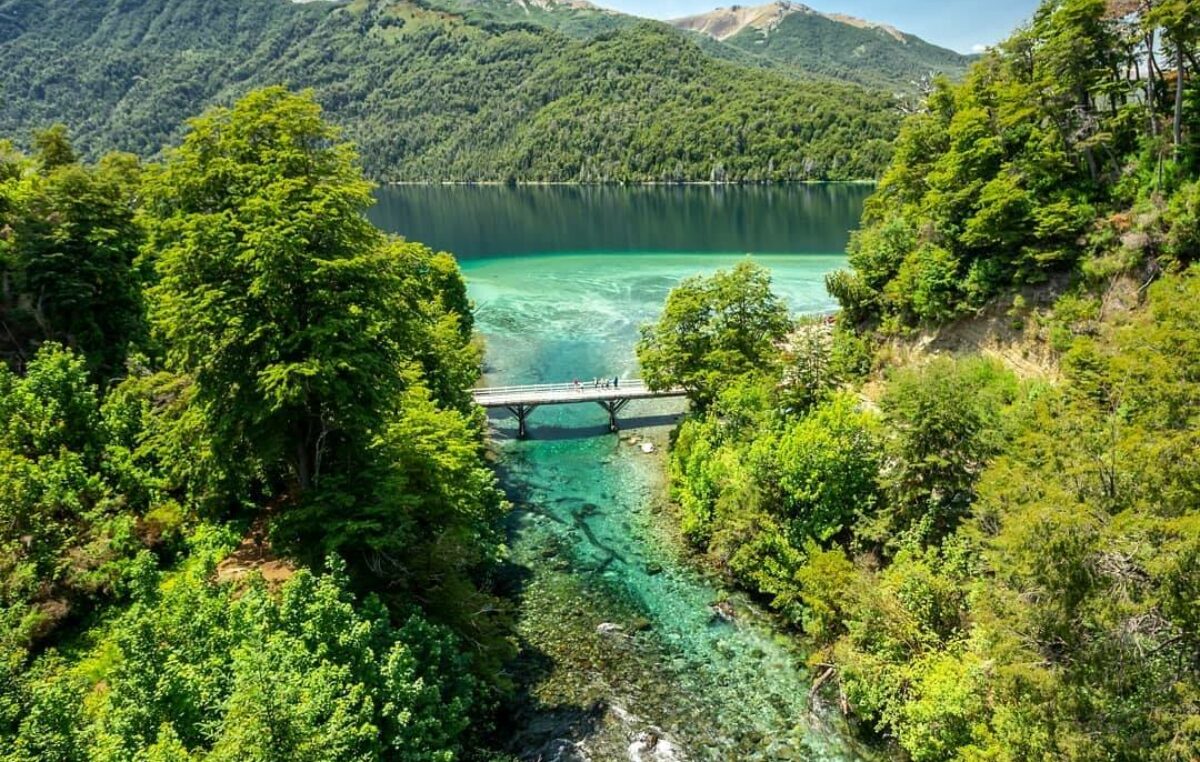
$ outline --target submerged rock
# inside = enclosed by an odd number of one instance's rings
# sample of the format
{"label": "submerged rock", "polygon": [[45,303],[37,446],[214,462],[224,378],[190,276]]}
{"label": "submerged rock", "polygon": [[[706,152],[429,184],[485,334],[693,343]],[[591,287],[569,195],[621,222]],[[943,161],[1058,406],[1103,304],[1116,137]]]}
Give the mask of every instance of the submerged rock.
{"label": "submerged rock", "polygon": [[619,624],[608,622],[604,622],[597,626],[596,631],[602,635],[618,635],[624,633],[624,628]]}
{"label": "submerged rock", "polygon": [[712,619],[715,623],[717,621],[724,622],[733,622],[736,618],[736,612],[732,603],[727,600],[722,600],[711,604],[709,608],[712,613]]}
{"label": "submerged rock", "polygon": [[591,762],[591,758],[582,743],[575,742],[568,739],[555,739],[545,745],[536,758],[548,762]]}
{"label": "submerged rock", "polygon": [[638,734],[628,748],[630,762],[668,762],[684,760],[685,756],[676,744],[655,728]]}

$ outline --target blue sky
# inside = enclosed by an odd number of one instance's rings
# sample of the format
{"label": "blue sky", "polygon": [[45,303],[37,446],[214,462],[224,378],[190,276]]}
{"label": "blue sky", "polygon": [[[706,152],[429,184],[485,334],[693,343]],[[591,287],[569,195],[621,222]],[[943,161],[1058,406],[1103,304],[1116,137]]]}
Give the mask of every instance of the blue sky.
{"label": "blue sky", "polygon": [[[1003,39],[1019,24],[1031,17],[1038,4],[1037,0],[799,0],[819,11],[846,14],[888,24],[942,46],[969,53],[978,46],[993,44]],[[664,19],[705,12],[719,6],[735,4],[735,0],[592,0],[600,5],[636,15]],[[771,0],[739,0],[736,4],[747,5],[763,4]]]}

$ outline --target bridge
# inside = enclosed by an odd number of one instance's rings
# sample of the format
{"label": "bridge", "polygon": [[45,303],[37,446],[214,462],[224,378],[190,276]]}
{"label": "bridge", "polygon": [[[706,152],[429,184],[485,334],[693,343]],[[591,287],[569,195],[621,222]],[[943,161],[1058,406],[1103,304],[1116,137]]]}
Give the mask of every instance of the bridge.
{"label": "bridge", "polygon": [[618,431],[618,414],[631,400],[680,397],[687,395],[683,389],[651,390],[642,380],[622,380],[615,386],[598,386],[591,382],[515,386],[474,389],[473,393],[475,402],[487,409],[506,409],[518,419],[518,437],[526,437],[526,418],[539,406],[589,403],[597,403],[609,413],[610,431]]}

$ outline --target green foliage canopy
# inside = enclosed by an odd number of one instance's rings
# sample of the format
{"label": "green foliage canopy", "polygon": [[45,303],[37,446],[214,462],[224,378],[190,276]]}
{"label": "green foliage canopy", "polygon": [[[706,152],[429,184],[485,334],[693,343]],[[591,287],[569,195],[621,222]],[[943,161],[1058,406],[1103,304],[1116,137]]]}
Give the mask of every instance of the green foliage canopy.
{"label": "green foliage canopy", "polygon": [[764,367],[777,356],[776,348],[787,336],[792,324],[786,305],[771,291],[769,272],[747,259],[728,271],[720,271],[709,277],[697,276],[686,280],[670,292],[662,315],[656,323],[643,328],[637,351],[645,379],[652,388],[684,387],[694,403],[705,406],[715,400],[725,380]]}

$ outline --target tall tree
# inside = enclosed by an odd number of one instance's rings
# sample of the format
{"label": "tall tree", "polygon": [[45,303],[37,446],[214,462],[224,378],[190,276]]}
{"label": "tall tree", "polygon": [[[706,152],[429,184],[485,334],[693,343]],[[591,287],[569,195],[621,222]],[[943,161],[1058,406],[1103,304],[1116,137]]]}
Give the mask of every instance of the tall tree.
{"label": "tall tree", "polygon": [[4,286],[0,298],[0,347],[21,365],[40,342],[58,341],[86,354],[94,376],[104,380],[119,368],[129,345],[142,337],[145,323],[141,296],[142,278],[136,263],[144,235],[136,220],[140,166],[134,156],[111,153],[93,166],[79,164],[61,126],[37,134],[37,158],[28,159],[8,150],[0,161],[0,272]]}
{"label": "tall tree", "polygon": [[1193,51],[1200,36],[1200,7],[1189,0],[1159,0],[1152,9],[1144,15],[1144,22],[1152,29],[1160,29],[1172,49],[1175,67],[1174,101],[1172,122],[1173,126],[1173,140],[1177,157],[1182,150],[1183,140],[1184,99],[1188,63],[1195,60]]}
{"label": "tall tree", "polygon": [[156,257],[160,282],[152,291],[152,322],[164,341],[169,366],[192,376],[216,448],[230,454],[246,448],[270,477],[280,476],[302,491],[315,483],[339,451],[365,447],[371,432],[394,406],[405,383],[401,372],[417,338],[412,304],[405,301],[408,248],[381,235],[362,214],[373,201],[354,152],[325,121],[311,97],[271,88],[249,94],[230,109],[217,108],[190,123],[190,133],[146,182],[150,253]]}

